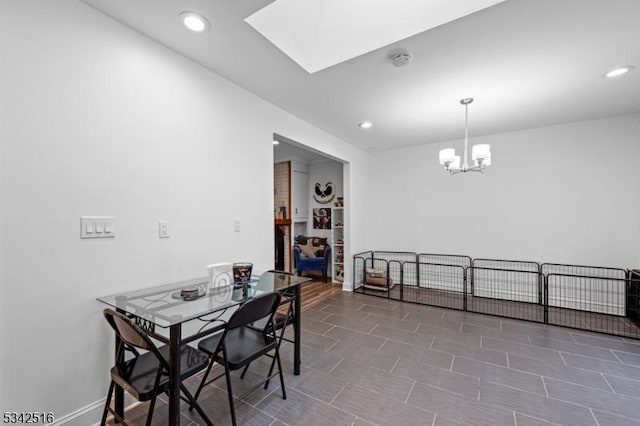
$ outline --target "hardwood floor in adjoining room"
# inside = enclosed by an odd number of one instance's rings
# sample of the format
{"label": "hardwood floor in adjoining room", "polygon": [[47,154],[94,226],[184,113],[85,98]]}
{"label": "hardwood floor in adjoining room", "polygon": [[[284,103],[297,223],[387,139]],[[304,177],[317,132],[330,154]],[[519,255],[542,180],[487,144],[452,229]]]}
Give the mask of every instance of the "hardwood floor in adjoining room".
{"label": "hardwood floor in adjoining room", "polygon": [[303,311],[312,306],[331,296],[342,293],[342,284],[338,283],[326,282],[315,280],[314,281],[301,285],[301,305]]}
{"label": "hardwood floor in adjoining room", "polygon": [[[293,345],[284,342],[282,352],[288,399],[283,401],[277,381],[272,381],[268,390],[260,389],[236,405],[240,425],[339,425],[354,426],[377,425],[558,425],[603,426],[640,425],[640,341],[516,320],[410,304],[342,291],[323,300],[309,295],[334,290],[333,286],[308,284],[303,291],[302,338],[302,375],[292,375]],[[230,425],[224,379],[208,387],[201,396],[200,403],[216,425]],[[268,360],[253,363],[244,379],[233,373],[234,392],[239,395],[269,369]],[[143,424],[147,406],[143,404],[126,412],[134,425]],[[166,398],[162,395],[153,424],[166,425]],[[183,425],[193,426],[202,424],[197,415],[183,406]],[[197,377],[186,382],[192,390],[197,384]]]}

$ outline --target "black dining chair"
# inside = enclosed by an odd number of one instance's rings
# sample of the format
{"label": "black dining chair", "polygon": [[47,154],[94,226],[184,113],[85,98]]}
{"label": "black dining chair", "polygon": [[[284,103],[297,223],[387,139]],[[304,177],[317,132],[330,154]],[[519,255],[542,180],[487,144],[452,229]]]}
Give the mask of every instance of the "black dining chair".
{"label": "black dining chair", "polygon": [[[283,340],[294,343],[294,341],[285,337],[286,329],[289,324],[293,324],[295,320],[294,304],[295,302],[295,293],[293,289],[288,289],[280,293],[281,299],[279,308],[276,312],[273,320],[274,326],[273,331],[267,328],[267,319],[263,319],[249,325],[249,327],[256,328],[261,330],[265,328],[278,338],[278,348],[280,349]],[[277,270],[271,270],[267,272],[292,276],[295,274]],[[271,376],[276,362],[275,357],[268,354],[267,355],[273,357],[269,373]],[[250,364],[247,364],[241,375],[241,379],[245,376]],[[269,379],[264,384],[264,389],[268,389]]]}
{"label": "black dining chair", "polygon": [[[169,366],[168,361],[169,349],[167,345],[157,347],[145,332],[126,316],[111,309],[105,309],[103,313],[106,319],[117,335],[119,344],[116,353],[115,365],[111,370],[111,380],[107,398],[100,425],[105,425],[108,413],[112,413],[117,421],[126,425],[125,421],[110,406],[113,392],[116,385],[121,387],[139,401],[150,401],[146,424],[147,426],[151,424],[154,409],[157,396],[168,391],[169,383]],[[181,348],[180,378],[184,380],[207,368],[209,359],[208,355],[184,344]],[[213,425],[185,386],[181,384],[181,398],[195,408],[208,425]],[[130,353],[134,356],[126,361],[126,352]],[[141,354],[138,349],[148,351]]]}
{"label": "black dining chair", "polygon": [[[198,349],[210,355],[211,360],[199,386],[194,395],[196,400],[204,386],[220,378],[225,375],[231,416],[233,426],[237,424],[236,419],[230,372],[244,367],[253,361],[275,350],[273,357],[278,367],[278,373],[273,373],[272,368],[266,378],[237,399],[242,399],[275,376],[279,374],[282,391],[282,397],[286,400],[286,393],[283,374],[279,354],[278,341],[270,330],[274,329],[273,318],[280,304],[281,297],[279,293],[269,293],[251,299],[236,310],[229,319],[224,331],[202,340],[198,344]],[[223,373],[207,381],[214,362],[219,364],[225,369]],[[266,319],[265,326],[261,329],[249,325]]]}

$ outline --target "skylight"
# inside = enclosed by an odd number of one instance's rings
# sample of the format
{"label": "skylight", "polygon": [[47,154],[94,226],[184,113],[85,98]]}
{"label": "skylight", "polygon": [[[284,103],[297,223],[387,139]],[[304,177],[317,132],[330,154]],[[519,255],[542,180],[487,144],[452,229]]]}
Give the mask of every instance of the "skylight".
{"label": "skylight", "polygon": [[502,2],[506,0],[306,0],[277,0],[245,19],[256,30],[308,72],[313,73],[379,48]]}

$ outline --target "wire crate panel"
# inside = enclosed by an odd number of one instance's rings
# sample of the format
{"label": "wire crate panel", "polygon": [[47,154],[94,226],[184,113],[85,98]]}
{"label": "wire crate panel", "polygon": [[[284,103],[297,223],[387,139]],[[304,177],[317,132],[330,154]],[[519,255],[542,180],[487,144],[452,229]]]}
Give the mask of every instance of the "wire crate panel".
{"label": "wire crate panel", "polygon": [[481,258],[477,259],[472,259],[472,267],[495,269],[512,270],[516,271],[533,272],[537,273],[540,269],[540,264],[536,262],[530,261],[511,260],[493,259],[486,259]]}
{"label": "wire crate panel", "polygon": [[404,286],[400,287],[396,286],[393,291],[398,291],[399,288],[402,292],[402,301],[418,304],[433,306],[459,310],[464,310],[465,302],[465,297],[463,292],[454,292],[439,290],[417,287],[413,286],[409,287]]}
{"label": "wire crate panel", "polygon": [[576,310],[622,316],[626,314],[625,297],[626,280],[561,274],[549,274],[547,278],[548,294],[548,306],[559,307]]}
{"label": "wire crate panel", "polygon": [[417,262],[417,254],[412,252],[406,252],[384,251],[372,251],[371,257],[377,259],[383,260],[401,262],[399,263],[408,262]]}
{"label": "wire crate panel", "polygon": [[419,286],[402,285],[403,296],[403,300],[411,302],[454,309],[463,310],[465,302],[465,290],[466,270],[463,266],[423,263],[417,264],[408,262],[403,264],[404,271],[403,276],[406,281],[409,272],[417,269],[419,280]]}
{"label": "wire crate panel", "polygon": [[640,325],[640,270],[629,270],[629,276],[626,287],[626,316],[631,320]]}
{"label": "wire crate panel", "polygon": [[371,252],[363,252],[365,253],[360,253],[353,256],[353,291],[363,290],[363,288],[365,277],[365,269],[366,259],[371,257]]}
{"label": "wire crate panel", "polygon": [[539,304],[533,303],[521,302],[502,299],[494,299],[482,297],[476,297],[468,295],[466,305],[468,311],[490,315],[529,321],[544,323],[544,306]]}
{"label": "wire crate panel", "polygon": [[443,264],[423,263],[418,263],[419,271],[419,287],[461,293],[464,291],[465,269],[461,266]]}
{"label": "wire crate panel", "polygon": [[594,266],[577,265],[563,264],[545,263],[541,265],[541,271],[543,275],[556,274],[570,275],[594,277],[617,279],[627,279],[627,271],[623,269],[617,268],[600,267]]}
{"label": "wire crate panel", "polygon": [[418,264],[414,261],[406,262],[402,263],[402,282],[403,286],[409,288],[414,287],[418,287]]}
{"label": "wire crate panel", "polygon": [[461,255],[441,254],[437,254],[419,253],[418,256],[418,262],[421,263],[439,264],[450,265],[455,265],[467,268],[471,266],[472,259],[468,256]]}
{"label": "wire crate panel", "polygon": [[540,303],[540,286],[539,273],[531,271],[511,270],[470,267],[473,283],[472,296],[494,299],[499,299],[522,302],[535,303]]}

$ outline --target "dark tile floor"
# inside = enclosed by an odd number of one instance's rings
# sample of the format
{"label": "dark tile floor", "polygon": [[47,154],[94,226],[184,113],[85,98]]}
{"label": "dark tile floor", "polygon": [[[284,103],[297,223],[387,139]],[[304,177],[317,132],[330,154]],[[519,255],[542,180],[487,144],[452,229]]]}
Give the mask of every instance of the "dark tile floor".
{"label": "dark tile floor", "polygon": [[[284,344],[282,348],[288,399],[283,401],[277,382],[272,382],[268,390],[258,390],[236,405],[239,423],[245,425],[344,425],[348,426],[385,425],[578,425],[583,426],[640,425],[640,341],[521,321],[403,303],[344,291],[303,312],[303,367],[301,376],[292,376],[292,344]],[[199,400],[215,425],[230,424],[225,388],[223,380],[207,388]],[[267,371],[267,362],[256,362],[244,380],[235,375],[234,384],[237,396]],[[144,424],[147,406],[143,404],[128,411],[127,419],[135,419],[131,424]],[[166,425],[167,408],[164,395],[155,412],[154,425]],[[182,424],[192,426],[204,424],[184,406]],[[192,378],[187,384],[192,390],[197,384]]]}

